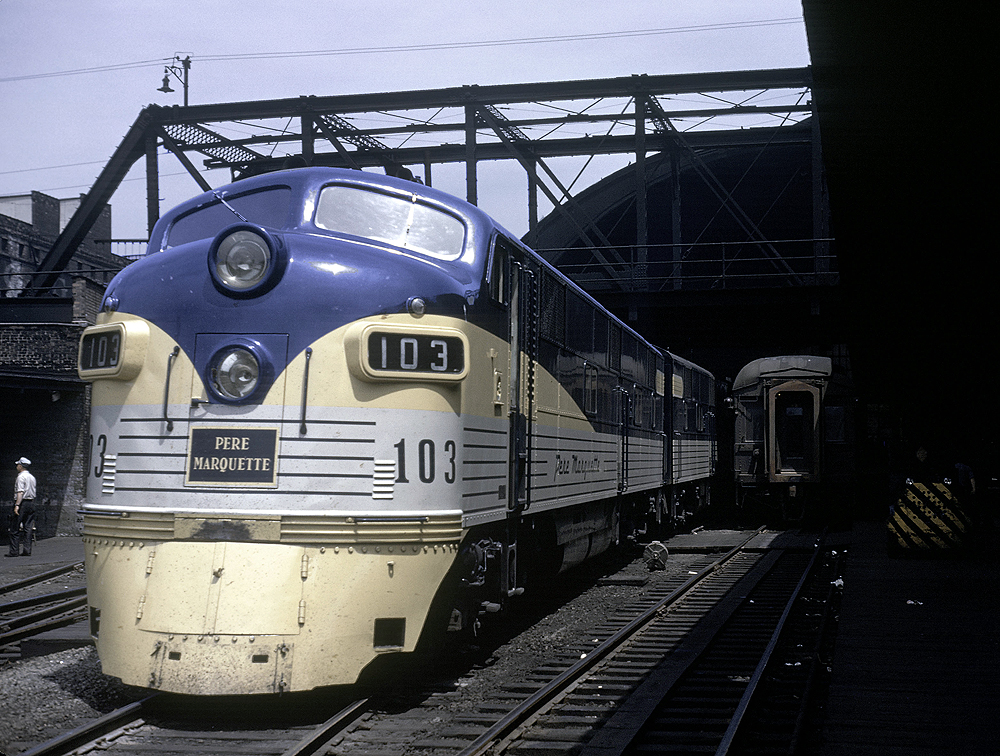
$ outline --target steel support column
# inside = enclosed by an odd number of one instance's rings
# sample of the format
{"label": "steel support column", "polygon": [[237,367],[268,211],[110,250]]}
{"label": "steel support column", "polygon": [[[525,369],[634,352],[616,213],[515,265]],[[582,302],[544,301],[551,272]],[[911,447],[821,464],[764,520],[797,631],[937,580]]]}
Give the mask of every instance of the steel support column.
{"label": "steel support column", "polygon": [[674,140],[669,149],[670,163],[671,219],[672,264],[670,278],[673,289],[681,289],[683,257],[682,243],[681,186],[681,151],[679,146]]}
{"label": "steel support column", "polygon": [[635,154],[636,208],[636,238],[635,257],[632,268],[632,288],[647,288],[648,232],[647,183],[645,159],[646,155],[646,124],[645,113],[647,105],[645,95],[637,94],[634,101],[635,109],[635,133],[636,139]]}
{"label": "steel support column", "polygon": [[145,134],[145,155],[147,222],[147,234],[151,236],[154,227],[159,218],[159,195],[157,141],[156,133],[152,129]]}
{"label": "steel support column", "polygon": [[527,208],[528,214],[528,236],[532,239],[537,229],[538,221],[537,160],[531,160],[527,167],[528,193],[527,198],[528,204]]}
{"label": "steel support column", "polygon": [[818,274],[829,274],[829,226],[826,212],[827,206],[825,195],[825,178],[822,155],[819,119],[814,116],[811,120],[812,126],[812,163],[811,167],[812,183],[813,237],[814,271]]}
{"label": "steel support column", "polygon": [[302,157],[307,166],[312,166],[315,154],[315,128],[314,121],[311,114],[305,113],[300,118],[300,123],[302,143]]}
{"label": "steel support column", "polygon": [[478,205],[478,198],[476,154],[478,109],[475,104],[465,105],[465,140],[467,200],[470,204]]}

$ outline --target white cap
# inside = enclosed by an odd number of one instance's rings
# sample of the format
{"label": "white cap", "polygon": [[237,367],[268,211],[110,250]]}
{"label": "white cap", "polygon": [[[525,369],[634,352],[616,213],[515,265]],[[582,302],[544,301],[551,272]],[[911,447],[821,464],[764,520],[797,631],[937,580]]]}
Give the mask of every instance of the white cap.
{"label": "white cap", "polygon": [[15,464],[27,467],[31,465],[31,461],[25,457],[21,457]]}

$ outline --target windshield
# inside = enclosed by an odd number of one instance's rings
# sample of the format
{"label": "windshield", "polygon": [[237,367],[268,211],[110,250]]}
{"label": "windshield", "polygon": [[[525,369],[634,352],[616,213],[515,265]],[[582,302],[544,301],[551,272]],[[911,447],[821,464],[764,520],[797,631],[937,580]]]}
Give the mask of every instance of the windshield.
{"label": "windshield", "polygon": [[164,249],[194,241],[213,237],[221,230],[243,219],[265,227],[280,228],[287,224],[292,192],[288,187],[280,186],[241,195],[224,195],[221,199],[200,207],[177,218],[169,228]]}
{"label": "windshield", "polygon": [[322,191],[317,207],[315,222],[319,228],[365,238],[418,252],[442,260],[456,260],[462,255],[465,239],[465,226],[460,219],[438,209],[406,198],[350,186],[329,186]]}

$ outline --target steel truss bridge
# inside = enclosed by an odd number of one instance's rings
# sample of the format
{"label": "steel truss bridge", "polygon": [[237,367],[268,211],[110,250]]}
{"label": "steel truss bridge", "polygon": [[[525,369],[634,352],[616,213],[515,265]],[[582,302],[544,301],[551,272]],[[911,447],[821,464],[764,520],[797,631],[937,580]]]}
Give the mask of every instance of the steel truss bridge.
{"label": "steel truss bridge", "polygon": [[[809,68],[668,75],[640,75],[618,78],[299,98],[177,107],[149,106],[143,109],[43,262],[31,288],[35,296],[52,286],[133,165],[144,160],[149,230],[159,217],[160,165],[166,159],[178,161],[203,191],[212,189],[205,172],[228,167],[232,179],[287,167],[314,165],[382,169],[389,174],[432,184],[435,167],[464,163],[466,199],[478,204],[480,163],[513,160],[524,170],[528,228],[525,240],[595,293],[624,297],[633,305],[663,291],[830,285],[837,282],[830,255],[818,133],[813,116]],[[755,184],[748,167],[735,178],[725,168],[728,155],[754,155],[748,166],[770,160],[762,151],[791,146],[806,158],[806,199],[794,213],[808,222],[790,241],[787,230],[767,230],[761,220],[771,210],[749,209],[736,187]],[[623,168],[606,179],[608,189],[571,190],[579,176],[566,176],[566,157],[590,159],[617,154]],[[760,207],[772,209],[784,189],[759,188],[750,193]],[[705,231],[719,216],[725,218],[723,238]],[[542,199],[555,210],[539,221],[539,204]],[[682,205],[686,217],[699,226],[692,230],[680,222]],[[744,264],[744,272],[736,276],[736,263]]]}

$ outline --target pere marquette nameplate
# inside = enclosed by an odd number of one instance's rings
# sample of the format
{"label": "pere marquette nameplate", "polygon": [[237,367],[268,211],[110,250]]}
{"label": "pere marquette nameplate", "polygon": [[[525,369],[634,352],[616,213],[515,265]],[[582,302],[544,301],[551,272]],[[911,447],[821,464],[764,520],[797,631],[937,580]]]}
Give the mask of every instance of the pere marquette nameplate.
{"label": "pere marquette nameplate", "polygon": [[278,427],[264,428],[195,426],[190,429],[185,485],[253,487],[277,487],[277,449]]}

